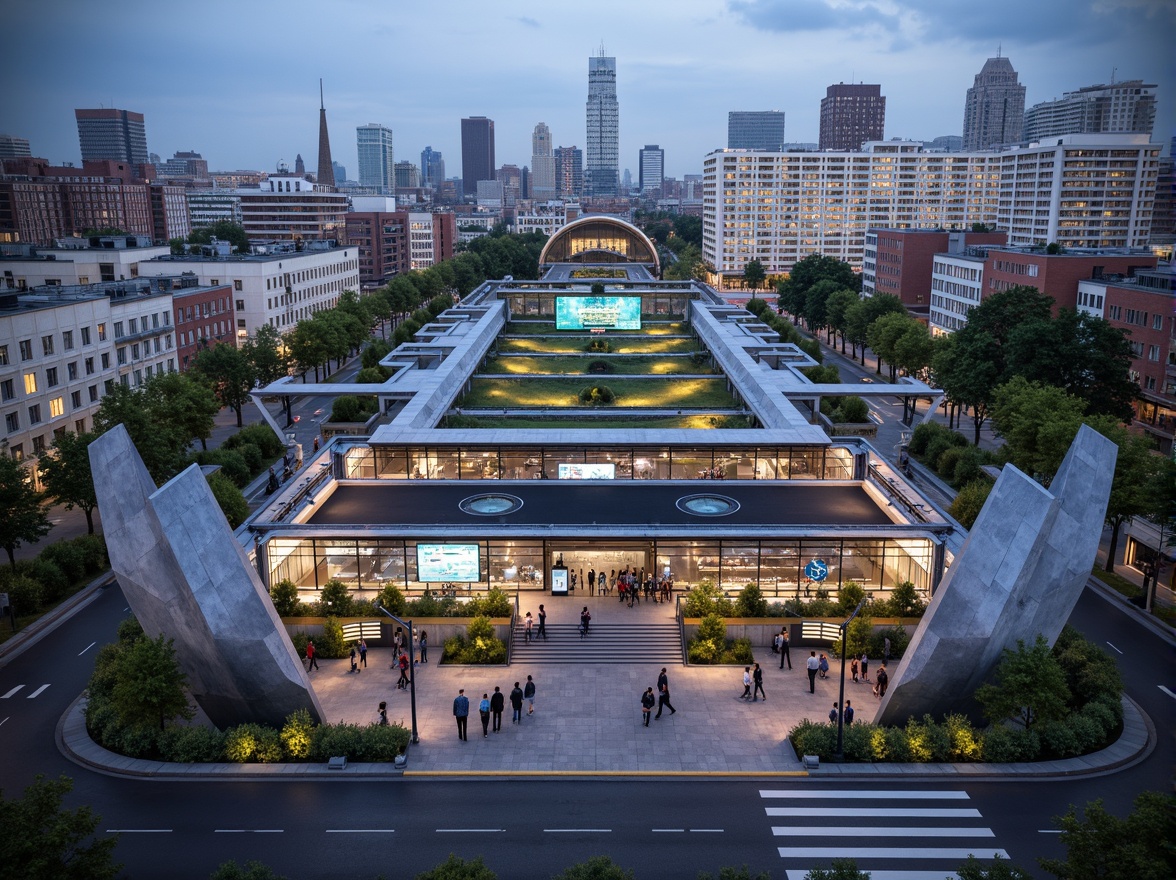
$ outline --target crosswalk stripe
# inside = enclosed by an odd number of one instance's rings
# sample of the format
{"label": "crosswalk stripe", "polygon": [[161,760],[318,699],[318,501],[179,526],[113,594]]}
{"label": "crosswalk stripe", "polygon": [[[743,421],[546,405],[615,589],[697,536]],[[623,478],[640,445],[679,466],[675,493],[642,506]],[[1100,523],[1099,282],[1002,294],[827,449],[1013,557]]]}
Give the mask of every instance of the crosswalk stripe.
{"label": "crosswalk stripe", "polygon": [[979,810],[968,808],[896,808],[881,810],[877,808],[805,807],[765,807],[766,815],[772,817],[847,817],[890,818],[982,818]]}
{"label": "crosswalk stripe", "polygon": [[774,836],[797,837],[835,837],[843,835],[861,837],[902,837],[995,837],[994,831],[984,827],[912,827],[892,826],[888,827],[836,826],[773,826],[772,831]]}
{"label": "crosswalk stripe", "polygon": [[28,695],[27,699],[34,699],[46,690],[50,685],[48,684],[44,684]]}
{"label": "crosswalk stripe", "polygon": [[15,694],[24,688],[24,684],[16,686],[2,696],[0,696],[0,699],[8,699],[12,698]]}
{"label": "crosswalk stripe", "polygon": [[[1008,859],[1008,854],[1002,849],[995,850],[989,849],[980,851],[964,848],[864,847],[779,847],[778,851],[781,858],[830,859],[935,859],[965,861],[971,854],[980,859]],[[870,871],[871,876],[875,878],[876,872]]]}
{"label": "crosswalk stripe", "polygon": [[862,799],[879,800],[902,799],[948,800],[969,800],[967,791],[905,790],[846,790],[798,789],[796,790],[760,790],[760,798],[807,799]]}
{"label": "crosswalk stripe", "polygon": [[[958,876],[955,872],[947,871],[911,871],[871,870],[869,873],[871,880],[958,880]],[[786,870],[785,875],[786,880],[805,880],[809,873],[809,869],[800,869],[798,870]]]}

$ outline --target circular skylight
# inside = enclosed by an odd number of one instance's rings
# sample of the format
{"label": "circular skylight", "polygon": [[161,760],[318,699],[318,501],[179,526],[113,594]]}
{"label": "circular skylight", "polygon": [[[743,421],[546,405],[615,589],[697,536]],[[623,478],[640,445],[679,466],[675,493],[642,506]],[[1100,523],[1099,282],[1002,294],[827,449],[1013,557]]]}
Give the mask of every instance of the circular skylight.
{"label": "circular skylight", "polygon": [[462,511],[469,514],[487,516],[501,515],[515,512],[523,506],[523,501],[515,496],[502,493],[488,493],[468,497],[462,500],[459,505]]}
{"label": "circular skylight", "polygon": [[690,514],[700,516],[722,516],[731,514],[738,510],[741,505],[736,500],[725,496],[710,494],[697,494],[679,498],[676,503],[678,509]]}

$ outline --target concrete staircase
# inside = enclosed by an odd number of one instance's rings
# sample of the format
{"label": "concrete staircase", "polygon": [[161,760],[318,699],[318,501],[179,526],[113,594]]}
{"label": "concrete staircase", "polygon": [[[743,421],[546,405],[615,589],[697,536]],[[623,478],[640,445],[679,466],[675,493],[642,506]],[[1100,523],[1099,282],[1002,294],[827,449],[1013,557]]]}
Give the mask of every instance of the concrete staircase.
{"label": "concrete staircase", "polygon": [[630,623],[598,623],[593,620],[586,638],[580,638],[578,624],[547,624],[548,639],[526,642],[524,625],[516,625],[512,635],[511,658],[512,664],[644,664],[681,665],[683,653],[679,629],[676,623],[634,621]]}

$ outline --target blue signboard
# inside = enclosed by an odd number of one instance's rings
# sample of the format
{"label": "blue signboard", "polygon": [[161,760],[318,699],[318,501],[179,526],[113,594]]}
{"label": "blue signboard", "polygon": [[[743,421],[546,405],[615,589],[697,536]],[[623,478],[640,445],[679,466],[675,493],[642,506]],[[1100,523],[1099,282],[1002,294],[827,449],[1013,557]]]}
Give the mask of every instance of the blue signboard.
{"label": "blue signboard", "polygon": [[819,582],[825,580],[828,575],[828,566],[822,559],[814,559],[805,566],[804,573],[811,580]]}

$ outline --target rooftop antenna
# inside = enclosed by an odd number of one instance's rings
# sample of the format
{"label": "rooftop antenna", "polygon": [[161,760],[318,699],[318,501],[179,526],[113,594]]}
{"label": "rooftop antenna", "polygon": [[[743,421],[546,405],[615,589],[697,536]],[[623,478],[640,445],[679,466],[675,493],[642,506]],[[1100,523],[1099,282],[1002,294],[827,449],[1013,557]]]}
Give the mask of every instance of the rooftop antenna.
{"label": "rooftop antenna", "polygon": [[1117,71],[1117,67],[1113,67],[1112,72],[1111,82],[1112,86],[1115,82],[1115,79]]}
{"label": "rooftop antenna", "polygon": [[997,58],[1001,57],[1002,48],[1002,44],[998,42],[998,51]]}
{"label": "rooftop antenna", "polygon": [[323,81],[320,77],[320,109],[325,109],[325,104],[323,98]]}
{"label": "rooftop antenna", "polygon": [[603,58],[607,56],[605,56],[605,47],[603,39],[601,41],[599,53],[599,57]]}

